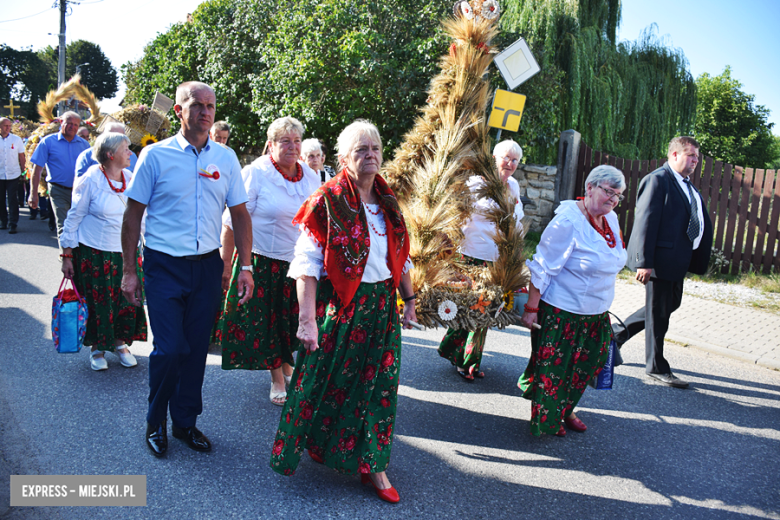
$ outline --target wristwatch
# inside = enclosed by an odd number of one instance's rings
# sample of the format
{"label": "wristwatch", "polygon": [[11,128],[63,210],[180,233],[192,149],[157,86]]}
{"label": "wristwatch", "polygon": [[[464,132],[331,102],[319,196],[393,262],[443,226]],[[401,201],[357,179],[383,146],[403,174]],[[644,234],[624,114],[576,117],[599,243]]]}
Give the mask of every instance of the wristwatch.
{"label": "wristwatch", "polygon": [[240,270],[243,271],[250,271],[250,273],[253,269],[254,268],[250,265],[246,266],[241,266]]}

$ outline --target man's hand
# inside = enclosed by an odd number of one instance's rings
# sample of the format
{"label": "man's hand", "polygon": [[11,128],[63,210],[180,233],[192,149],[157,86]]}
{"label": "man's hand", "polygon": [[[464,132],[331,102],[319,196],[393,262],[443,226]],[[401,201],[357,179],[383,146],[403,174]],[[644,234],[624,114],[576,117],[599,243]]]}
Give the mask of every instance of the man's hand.
{"label": "man's hand", "polygon": [[31,190],[30,195],[28,199],[28,204],[30,208],[34,210],[39,208],[38,207],[39,203],[39,198],[38,194],[37,189],[35,190]]}
{"label": "man's hand", "polygon": [[641,283],[646,285],[650,278],[653,269],[638,268],[635,276],[636,280]]}
{"label": "man's hand", "polygon": [[238,278],[238,294],[241,298],[237,304],[242,305],[250,299],[254,293],[254,283],[252,273],[248,271],[241,271]]}
{"label": "man's hand", "polygon": [[138,307],[141,307],[143,303],[141,299],[141,284],[136,272],[124,273],[121,284],[122,293],[131,305]]}

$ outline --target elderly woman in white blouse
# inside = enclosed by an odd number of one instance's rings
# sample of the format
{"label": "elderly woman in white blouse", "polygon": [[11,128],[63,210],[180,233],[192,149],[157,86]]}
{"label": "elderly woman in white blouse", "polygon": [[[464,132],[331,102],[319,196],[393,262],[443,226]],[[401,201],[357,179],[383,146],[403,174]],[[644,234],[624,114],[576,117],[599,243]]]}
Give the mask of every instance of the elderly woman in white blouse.
{"label": "elderly woman in white blouse", "polygon": [[125,345],[131,345],[134,340],[147,341],[147,324],[144,309],[132,305],[122,296],[121,283],[123,268],[121,237],[121,227],[126,204],[125,190],[132,174],[127,168],[130,164],[129,140],[124,134],[107,132],[100,135],[93,146],[94,156],[99,163],[90,167],[74,186],[71,206],[63,226],[63,232],[59,240],[62,251],[62,273],[72,279],[80,295],[86,299],[89,314],[84,344],[91,347],[90,365],[94,371],[106,370],[108,366],[104,351],[116,352],[122,367],[136,367],[137,361]]}
{"label": "elderly woman in white blouse", "polygon": [[[496,232],[495,225],[486,218],[484,213],[495,207],[495,202],[487,198],[476,198],[476,191],[486,183],[481,176],[472,176],[467,184],[475,198],[472,218],[462,227],[465,237],[460,249],[464,260],[471,265],[487,265],[497,259],[499,254],[494,238]],[[487,327],[471,332],[465,330],[449,329],[439,345],[438,352],[440,356],[448,359],[456,368],[459,375],[467,381],[473,382],[475,377],[480,378],[485,376],[480,368],[486,337]],[[499,174],[516,202],[515,209],[516,221],[521,228],[524,214],[517,181],[512,176],[517,168],[522,157],[522,148],[513,140],[505,140],[496,145],[493,152]]]}
{"label": "elderly woman in white blouse", "polygon": [[292,373],[293,353],[301,345],[295,335],[298,328],[298,302],[294,281],[286,277],[300,231],[291,222],[303,203],[320,184],[317,174],[299,159],[304,128],[296,118],[284,117],[273,122],[267,130],[269,154],[262,156],[241,171],[248,196],[247,209],[251,217],[253,234],[252,265],[244,268],[252,271],[256,294],[240,307],[237,280],[242,268],[234,251],[234,238],[228,211],[225,213],[221,253],[225,266],[223,285],[227,289],[215,330],[215,340],[222,345],[222,369],[270,370],[272,382],[270,400],[274,405],[283,406],[286,399],[286,383]]}
{"label": "elderly woman in white blouse", "polygon": [[403,326],[416,319],[410,274],[409,241],[405,223],[394,195],[378,172],[382,162],[382,142],[376,127],[365,121],[356,121],[345,129],[338,138],[339,160],[344,169],[310,197],[295,219],[304,232],[298,242],[289,274],[297,283],[300,305],[299,336],[305,348],[298,356],[288,401],[283,411],[272,452],[271,468],[280,474],[293,475],[305,448],[312,459],[344,474],[360,474],[363,483],[372,485],[380,499],[397,503],[400,497],[385,475],[391,452],[398,391],[401,353],[401,337],[396,292],[409,304],[404,306]]}
{"label": "elderly woman in white blouse", "polygon": [[532,353],[527,368],[518,383],[525,398],[532,400],[531,433],[537,436],[543,433],[565,436],[565,425],[576,432],[584,432],[588,427],[573,413],[589,380],[598,375],[607,359],[611,330],[608,312],[613,300],[616,275],[625,265],[627,257],[614,208],[622,200],[625,182],[622,172],[611,166],[603,165],[593,169],[586,180],[586,194],[583,201],[563,201],[556,211],[556,215],[544,231],[533,259],[527,262],[531,275],[528,300],[522,319],[523,325],[530,328],[537,324],[541,327],[531,331]]}

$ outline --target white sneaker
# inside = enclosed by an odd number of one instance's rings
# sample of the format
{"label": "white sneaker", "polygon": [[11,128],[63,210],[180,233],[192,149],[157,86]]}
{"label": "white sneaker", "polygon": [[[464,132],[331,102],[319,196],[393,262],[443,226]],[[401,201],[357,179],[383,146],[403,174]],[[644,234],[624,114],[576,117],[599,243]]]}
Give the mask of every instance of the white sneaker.
{"label": "white sneaker", "polygon": [[137,361],[135,357],[131,354],[126,347],[121,350],[117,348],[115,352],[120,360],[121,365],[128,368],[133,367],[137,365]]}
{"label": "white sneaker", "polygon": [[108,366],[107,362],[102,351],[95,351],[90,354],[90,362],[92,370],[97,371],[107,370]]}

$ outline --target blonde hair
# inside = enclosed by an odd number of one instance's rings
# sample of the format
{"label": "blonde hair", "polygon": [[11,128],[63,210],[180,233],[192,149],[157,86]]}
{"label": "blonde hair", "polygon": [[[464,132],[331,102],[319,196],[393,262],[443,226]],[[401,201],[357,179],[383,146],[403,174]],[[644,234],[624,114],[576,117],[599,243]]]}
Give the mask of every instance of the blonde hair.
{"label": "blonde hair", "polygon": [[282,117],[272,122],[267,131],[267,136],[269,141],[276,141],[280,136],[293,132],[297,132],[301,138],[305,131],[303,124],[298,120],[292,117]]}
{"label": "blonde hair", "polygon": [[340,134],[337,140],[336,148],[340,157],[347,156],[362,137],[367,137],[374,143],[378,144],[381,150],[382,144],[382,139],[376,126],[368,120],[358,119],[346,127]]}

